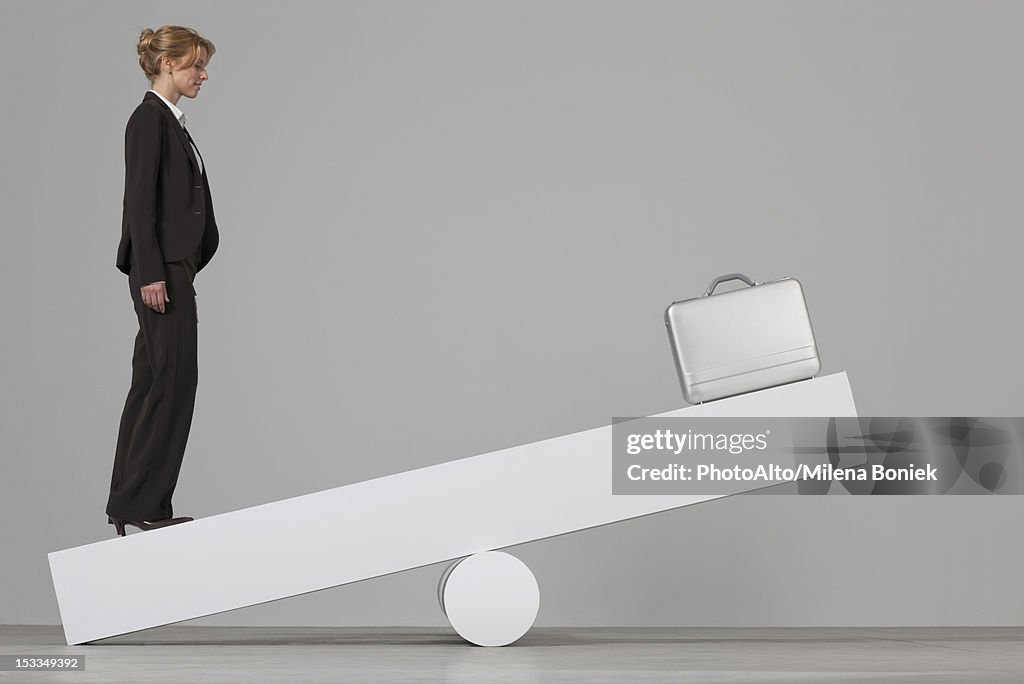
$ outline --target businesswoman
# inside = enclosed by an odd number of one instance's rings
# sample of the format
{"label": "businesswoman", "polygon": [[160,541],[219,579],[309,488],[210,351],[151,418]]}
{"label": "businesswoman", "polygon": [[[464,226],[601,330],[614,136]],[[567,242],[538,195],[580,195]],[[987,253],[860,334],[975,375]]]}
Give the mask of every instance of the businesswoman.
{"label": "businesswoman", "polygon": [[120,536],[125,536],[125,524],[149,530],[190,521],[192,517],[174,517],[171,503],[190,430],[198,380],[197,345],[198,317],[193,283],[196,274],[211,260],[219,243],[207,170],[179,106],[182,97],[195,99],[209,77],[208,64],[215,51],[214,44],[188,27],[170,25],[142,31],[137,48],[139,63],[151,86],[128,120],[125,131],[125,181],[121,238],[115,264],[126,275],[139,324],[134,346],[132,381],[121,416],[106,514]]}

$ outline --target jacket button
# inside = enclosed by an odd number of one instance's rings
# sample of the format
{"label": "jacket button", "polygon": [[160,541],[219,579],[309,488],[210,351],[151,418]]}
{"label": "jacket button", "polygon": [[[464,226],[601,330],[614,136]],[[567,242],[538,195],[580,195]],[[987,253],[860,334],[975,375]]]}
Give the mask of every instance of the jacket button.
{"label": "jacket button", "polygon": [[200,189],[202,187],[198,185],[197,185],[193,187],[196,189]]}
{"label": "jacket button", "polygon": [[201,212],[202,211],[198,210],[193,213],[195,214],[200,214]]}

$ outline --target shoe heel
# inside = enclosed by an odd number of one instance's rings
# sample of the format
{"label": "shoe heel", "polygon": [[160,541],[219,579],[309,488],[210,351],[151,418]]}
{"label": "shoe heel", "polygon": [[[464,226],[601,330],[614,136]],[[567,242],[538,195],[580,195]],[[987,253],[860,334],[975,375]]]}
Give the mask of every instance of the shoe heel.
{"label": "shoe heel", "polygon": [[120,536],[126,536],[125,527],[125,521],[117,519],[111,519],[111,521],[115,526],[116,533]]}

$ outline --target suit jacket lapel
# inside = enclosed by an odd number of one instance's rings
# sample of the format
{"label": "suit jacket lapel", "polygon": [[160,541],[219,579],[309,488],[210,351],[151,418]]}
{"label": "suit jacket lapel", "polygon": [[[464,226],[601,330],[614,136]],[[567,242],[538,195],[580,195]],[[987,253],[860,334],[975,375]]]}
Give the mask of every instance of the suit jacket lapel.
{"label": "suit jacket lapel", "polygon": [[191,144],[186,133],[178,120],[176,119],[171,111],[161,98],[151,91],[147,91],[144,96],[144,100],[151,99],[157,102],[165,114],[173,124],[172,129],[185,150],[191,163],[197,174],[201,176],[202,172],[197,161]]}
{"label": "suit jacket lapel", "polygon": [[190,152],[198,153],[200,158],[203,162],[201,172],[202,175],[205,175],[205,160],[202,159],[201,154],[198,150],[198,146],[194,144],[194,141],[189,134],[186,129],[182,128],[179,123],[179,126],[185,134],[190,144],[188,146]]}

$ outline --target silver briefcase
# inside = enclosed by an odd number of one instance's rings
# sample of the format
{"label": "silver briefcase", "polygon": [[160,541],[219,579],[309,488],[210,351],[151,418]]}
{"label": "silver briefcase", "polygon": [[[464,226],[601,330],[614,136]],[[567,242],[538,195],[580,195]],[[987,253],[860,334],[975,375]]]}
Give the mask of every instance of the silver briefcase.
{"label": "silver briefcase", "polygon": [[[714,278],[703,296],[671,303],[665,311],[665,323],[684,398],[692,405],[814,377],[820,370],[820,361],[801,285],[798,280],[789,277],[758,283],[738,272]],[[713,294],[717,285],[730,280],[743,280],[749,287]]]}

